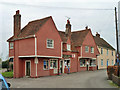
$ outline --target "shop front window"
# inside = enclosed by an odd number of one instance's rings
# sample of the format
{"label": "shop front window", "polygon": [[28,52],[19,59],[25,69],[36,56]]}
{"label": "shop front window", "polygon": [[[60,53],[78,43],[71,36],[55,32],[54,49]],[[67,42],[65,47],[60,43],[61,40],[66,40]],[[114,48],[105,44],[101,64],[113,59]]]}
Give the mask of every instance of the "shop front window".
{"label": "shop front window", "polygon": [[87,66],[85,64],[85,60],[84,59],[80,59],[80,66],[82,67]]}
{"label": "shop front window", "polygon": [[48,60],[44,60],[43,64],[44,62],[44,70],[48,70],[49,68],[48,67],[49,65]]}
{"label": "shop front window", "polygon": [[65,60],[64,62],[66,67],[70,67],[70,60]]}
{"label": "shop front window", "polygon": [[90,66],[96,66],[96,60],[92,59],[90,61]]}
{"label": "shop front window", "polygon": [[52,69],[53,68],[57,68],[57,60],[50,60],[50,68]]}

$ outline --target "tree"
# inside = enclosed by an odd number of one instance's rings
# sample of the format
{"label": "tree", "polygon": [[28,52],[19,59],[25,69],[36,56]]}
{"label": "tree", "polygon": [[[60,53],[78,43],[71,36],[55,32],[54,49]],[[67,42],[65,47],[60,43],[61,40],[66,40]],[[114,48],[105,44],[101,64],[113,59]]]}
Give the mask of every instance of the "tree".
{"label": "tree", "polygon": [[3,61],[2,64],[2,68],[7,68],[8,71],[9,65],[9,60],[5,60],[7,61]]}

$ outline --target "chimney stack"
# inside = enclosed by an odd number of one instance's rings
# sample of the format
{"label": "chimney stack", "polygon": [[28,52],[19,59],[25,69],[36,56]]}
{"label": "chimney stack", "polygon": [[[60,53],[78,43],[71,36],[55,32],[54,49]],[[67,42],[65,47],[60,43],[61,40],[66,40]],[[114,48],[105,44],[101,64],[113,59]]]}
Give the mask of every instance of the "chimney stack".
{"label": "chimney stack", "polygon": [[87,31],[88,27],[88,26],[86,26],[85,28]]}
{"label": "chimney stack", "polygon": [[66,36],[70,36],[71,34],[71,25],[69,19],[67,21],[66,28],[65,32]]}
{"label": "chimney stack", "polygon": [[96,36],[100,38],[100,34],[97,32],[96,31]]}
{"label": "chimney stack", "polygon": [[17,37],[20,32],[21,28],[21,15],[19,14],[19,10],[17,10],[15,15],[14,16],[14,36]]}

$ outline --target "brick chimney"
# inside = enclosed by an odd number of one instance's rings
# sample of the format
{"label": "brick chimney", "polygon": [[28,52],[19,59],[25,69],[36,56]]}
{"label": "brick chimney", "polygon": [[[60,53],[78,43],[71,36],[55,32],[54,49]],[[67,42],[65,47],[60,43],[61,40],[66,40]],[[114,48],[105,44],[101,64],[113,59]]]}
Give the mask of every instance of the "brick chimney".
{"label": "brick chimney", "polygon": [[15,15],[14,16],[14,36],[17,37],[21,29],[21,15],[19,14],[19,10],[17,10]]}
{"label": "brick chimney", "polygon": [[69,19],[67,21],[66,28],[65,32],[66,36],[71,36],[71,25]]}
{"label": "brick chimney", "polygon": [[100,38],[100,34],[97,32],[96,31],[96,36]]}

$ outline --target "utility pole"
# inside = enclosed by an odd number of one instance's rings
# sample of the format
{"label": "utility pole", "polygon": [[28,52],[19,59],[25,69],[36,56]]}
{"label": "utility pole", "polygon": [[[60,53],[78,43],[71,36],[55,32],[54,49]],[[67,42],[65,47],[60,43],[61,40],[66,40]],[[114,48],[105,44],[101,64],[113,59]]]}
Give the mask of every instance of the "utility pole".
{"label": "utility pole", "polygon": [[116,54],[117,58],[118,70],[118,78],[119,76],[119,51],[118,38],[118,32],[117,19],[117,11],[115,6],[115,18],[116,30],[116,38],[117,50],[117,56]]}

